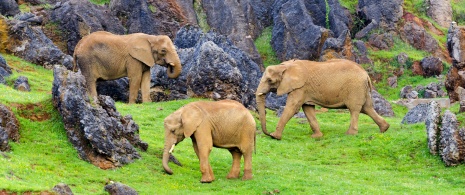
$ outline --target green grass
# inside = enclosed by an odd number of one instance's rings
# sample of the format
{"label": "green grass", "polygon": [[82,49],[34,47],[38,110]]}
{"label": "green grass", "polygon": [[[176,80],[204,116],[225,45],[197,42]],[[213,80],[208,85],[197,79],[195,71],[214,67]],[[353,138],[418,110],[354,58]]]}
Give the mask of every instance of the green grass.
{"label": "green grass", "polygon": [[[229,180],[225,178],[231,166],[231,157],[228,151],[221,149],[213,149],[210,159],[216,179],[212,184],[200,184],[199,162],[188,138],[176,146],[174,154],[184,166],[170,165],[175,174],[171,175],[164,174],[161,161],[164,138],[163,119],[181,106],[198,99],[128,105],[120,102],[116,103],[117,110],[123,115],[131,114],[140,128],[140,138],[150,144],[147,152],[140,151],[142,158],[120,168],[109,170],[102,170],[89,163],[79,159],[77,152],[68,141],[61,117],[53,107],[51,99],[52,71],[41,68],[8,55],[3,55],[15,73],[8,79],[8,86],[0,85],[0,103],[11,106],[19,120],[21,138],[19,143],[10,143],[12,151],[0,154],[0,188],[11,192],[42,191],[49,190],[55,185],[61,182],[69,185],[75,194],[107,194],[103,188],[110,181],[121,182],[135,189],[141,194],[255,194],[270,193],[277,189],[283,194],[463,194],[464,174],[465,166],[445,167],[439,157],[431,155],[428,151],[424,124],[401,125],[400,121],[407,111],[404,107],[393,105],[397,117],[385,118],[392,126],[386,133],[382,134],[372,120],[365,115],[361,115],[359,121],[359,134],[355,136],[348,136],[344,134],[349,125],[349,114],[347,110],[330,110],[316,115],[325,137],[318,139],[309,138],[311,131],[305,119],[292,118],[287,125],[281,141],[273,140],[258,131],[257,137],[256,152],[253,157],[253,167],[254,179],[249,181]],[[18,105],[41,104],[50,115],[48,120],[37,122],[20,116],[21,110],[17,109]],[[11,88],[13,79],[22,75],[29,77],[32,92],[19,92]],[[279,119],[275,116],[273,111],[267,111],[268,130],[273,131]],[[423,83],[423,79],[415,77],[410,78],[401,78],[400,83]],[[379,91],[391,101],[389,94],[393,91]],[[256,119],[258,114],[252,112]]]}
{"label": "green grass", "polygon": [[271,46],[272,27],[268,27],[263,30],[263,31],[261,35],[255,40],[255,44],[257,49],[260,54],[263,61],[265,67],[269,66],[270,65],[275,65],[280,63],[280,62]]}
{"label": "green grass", "polygon": [[88,1],[94,4],[99,5],[109,4],[110,2],[110,0],[90,0]]}

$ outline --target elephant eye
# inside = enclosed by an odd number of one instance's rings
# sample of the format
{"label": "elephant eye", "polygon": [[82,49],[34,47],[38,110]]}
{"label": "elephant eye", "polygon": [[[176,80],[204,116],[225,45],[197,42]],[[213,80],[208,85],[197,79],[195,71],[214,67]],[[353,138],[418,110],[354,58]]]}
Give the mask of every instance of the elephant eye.
{"label": "elephant eye", "polygon": [[173,129],[169,130],[172,131],[170,132],[174,134],[175,130]]}
{"label": "elephant eye", "polygon": [[161,53],[164,54],[168,53],[167,52],[166,49],[161,49]]}

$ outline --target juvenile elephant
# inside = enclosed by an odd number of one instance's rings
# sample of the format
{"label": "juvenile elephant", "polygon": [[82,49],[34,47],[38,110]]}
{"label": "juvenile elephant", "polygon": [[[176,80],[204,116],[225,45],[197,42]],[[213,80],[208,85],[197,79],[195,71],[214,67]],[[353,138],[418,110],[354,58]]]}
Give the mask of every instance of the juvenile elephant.
{"label": "juvenile elephant", "polygon": [[209,160],[209,155],[213,147],[224,148],[229,150],[233,158],[232,168],[226,178],[239,178],[241,157],[244,156],[244,173],[242,179],[245,180],[252,179],[252,155],[255,144],[255,132],[256,124],[254,118],[246,108],[241,104],[232,100],[222,100],[215,102],[206,102],[202,101],[189,103],[171,114],[164,119],[165,135],[165,144],[162,163],[165,171],[169,174],[173,173],[168,164],[169,157],[174,148],[174,146],[185,138],[190,137],[192,141],[194,149],[200,161],[200,168],[202,175],[201,182],[213,182],[214,176]]}
{"label": "juvenile elephant", "polygon": [[74,52],[74,71],[78,66],[85,78],[88,92],[93,98],[97,98],[96,83],[97,79],[108,80],[112,80],[127,76],[129,79],[129,103],[135,103],[140,88],[143,102],[150,102],[150,68],[157,64],[167,67],[167,73],[169,78],[177,78],[181,72],[182,67],[174,45],[169,37],[164,35],[157,36],[138,33],[123,35],[115,35],[111,33],[103,31],[98,31],[86,36],[79,41]]}
{"label": "juvenile elephant", "polygon": [[[313,131],[312,137],[314,138],[323,136],[318,125],[315,114],[315,104],[327,108],[348,108],[351,116],[350,126],[346,134],[357,134],[358,130],[358,121],[359,113],[361,112],[371,117],[379,127],[381,132],[385,132],[390,126],[383,118],[378,115],[374,109],[371,96],[372,84],[368,74],[361,66],[349,60],[338,59],[324,62],[318,62],[303,60],[292,60],[284,62],[279,65],[267,67],[262,77],[256,92],[256,99],[262,130],[265,134],[279,140],[286,124],[292,116],[302,108]],[[270,90],[277,90],[277,95],[288,94],[286,105],[282,115],[276,127],[276,131],[270,134],[266,128],[265,97]]]}

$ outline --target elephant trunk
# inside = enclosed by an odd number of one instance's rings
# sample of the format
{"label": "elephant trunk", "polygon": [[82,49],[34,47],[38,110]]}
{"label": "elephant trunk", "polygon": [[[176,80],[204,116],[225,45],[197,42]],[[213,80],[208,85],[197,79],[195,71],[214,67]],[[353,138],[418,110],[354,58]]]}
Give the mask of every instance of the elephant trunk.
{"label": "elephant trunk", "polygon": [[180,60],[178,60],[174,63],[172,63],[168,64],[167,69],[167,73],[169,78],[176,78],[180,75],[182,70],[182,66],[180,62]]}
{"label": "elephant trunk", "polygon": [[175,144],[170,145],[169,143],[165,143],[165,145],[163,155],[162,164],[164,169],[166,173],[171,174],[169,175],[173,174],[173,172],[170,168],[168,164],[170,155],[172,151],[174,148]]}
{"label": "elephant trunk", "polygon": [[266,98],[266,94],[262,93],[257,93],[256,97],[257,107],[259,114],[259,118],[260,120],[263,133],[269,136],[271,136],[270,134],[267,130],[266,125],[266,115],[265,106]]}

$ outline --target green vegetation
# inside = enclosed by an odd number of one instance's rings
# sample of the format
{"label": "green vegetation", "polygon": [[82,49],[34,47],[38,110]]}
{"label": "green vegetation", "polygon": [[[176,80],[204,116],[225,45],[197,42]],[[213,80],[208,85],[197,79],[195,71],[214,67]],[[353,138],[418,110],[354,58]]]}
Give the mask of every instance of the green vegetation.
{"label": "green vegetation", "polygon": [[204,32],[208,32],[210,29],[210,27],[207,21],[207,17],[205,12],[202,6],[202,1],[200,0],[194,0],[194,9],[196,13],[197,17],[197,21],[199,26]]}
{"label": "green vegetation", "polygon": [[348,9],[351,14],[353,14],[357,11],[356,10],[358,4],[358,0],[339,0],[339,2],[344,8]]}
{"label": "green vegetation", "polygon": [[[213,149],[210,159],[216,178],[212,184],[200,184],[199,164],[190,140],[186,139],[176,147],[174,154],[185,166],[181,167],[171,164],[174,174],[170,175],[165,174],[161,164],[161,160],[164,138],[163,119],[181,106],[200,99],[129,105],[117,102],[117,109],[123,115],[131,114],[140,128],[140,138],[150,144],[147,152],[140,151],[142,158],[132,163],[113,170],[102,170],[80,159],[72,145],[68,142],[65,130],[59,114],[53,107],[51,92],[53,77],[52,71],[41,68],[13,56],[2,54],[14,70],[14,74],[8,78],[7,86],[0,85],[0,103],[10,106],[19,120],[21,137],[19,143],[10,143],[13,151],[0,154],[0,188],[11,192],[42,191],[49,190],[55,185],[61,182],[68,184],[75,194],[106,194],[103,188],[109,181],[121,182],[135,189],[141,194],[203,194],[207,193],[226,194],[254,194],[271,193],[276,190],[286,194],[300,194],[304,193],[321,194],[438,194],[459,194],[463,189],[465,166],[445,167],[439,156],[431,156],[428,151],[424,124],[401,125],[400,121],[407,111],[404,107],[393,105],[396,117],[385,118],[392,126],[386,133],[380,134],[378,128],[370,118],[365,115],[360,116],[358,136],[348,136],[344,134],[348,127],[350,115],[347,110],[320,110],[317,115],[324,137],[320,139],[309,138],[311,131],[305,119],[293,118],[286,127],[281,141],[274,140],[257,131],[257,145],[253,160],[254,180],[246,181],[225,179],[231,165],[231,157],[228,151],[223,149]],[[12,81],[20,75],[28,76],[32,92],[20,92],[12,89]],[[431,80],[406,75],[399,78],[399,85],[410,84],[425,84]],[[396,93],[399,89],[384,90],[378,86],[378,90],[390,101],[397,99]],[[278,120],[273,111],[268,111],[267,119],[270,131],[275,128]],[[39,121],[31,119],[34,113],[48,115],[47,120]],[[27,105],[34,105],[26,111]],[[251,112],[256,118],[258,114]]]}
{"label": "green vegetation", "polygon": [[89,0],[90,2],[94,4],[99,5],[109,4],[110,2],[110,0]]}
{"label": "green vegetation", "polygon": [[462,25],[461,26],[465,25],[465,1],[461,0],[459,1],[453,1],[453,3],[451,3],[453,12],[453,21],[456,21],[458,25]]}
{"label": "green vegetation", "polygon": [[275,65],[280,63],[280,62],[271,46],[272,27],[268,27],[263,30],[263,31],[261,35],[255,40],[255,45],[262,58],[265,67],[266,67],[270,65]]}

